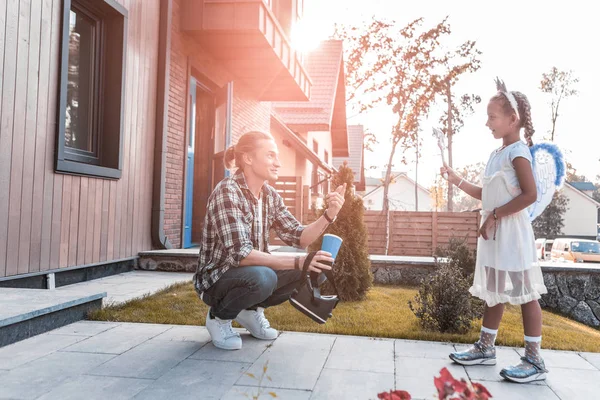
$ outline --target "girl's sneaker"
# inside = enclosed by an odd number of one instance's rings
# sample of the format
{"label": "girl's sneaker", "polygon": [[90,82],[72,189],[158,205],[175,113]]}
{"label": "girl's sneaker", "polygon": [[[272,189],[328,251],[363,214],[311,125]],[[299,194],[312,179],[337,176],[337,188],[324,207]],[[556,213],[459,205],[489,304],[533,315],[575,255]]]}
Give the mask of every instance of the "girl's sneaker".
{"label": "girl's sneaker", "polygon": [[461,352],[454,352],[449,355],[450,359],[459,364],[467,366],[474,365],[496,365],[496,350],[494,346],[490,347],[483,346],[480,342],[475,342],[473,346],[466,350]]}
{"label": "girl's sneaker", "polygon": [[545,367],[543,360],[537,363],[525,357],[521,357],[521,363],[517,365],[502,369],[500,375],[504,378],[511,381],[519,383],[525,383],[540,380],[544,380],[548,371]]}

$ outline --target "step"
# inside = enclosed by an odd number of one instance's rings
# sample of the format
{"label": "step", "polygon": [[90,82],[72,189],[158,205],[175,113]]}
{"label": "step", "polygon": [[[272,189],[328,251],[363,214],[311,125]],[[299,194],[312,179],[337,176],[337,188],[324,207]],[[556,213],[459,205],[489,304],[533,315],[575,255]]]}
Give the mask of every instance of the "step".
{"label": "step", "polygon": [[57,290],[6,288],[0,288],[0,347],[67,325],[85,318],[88,312],[102,307],[102,299],[107,296],[107,292],[80,294]]}

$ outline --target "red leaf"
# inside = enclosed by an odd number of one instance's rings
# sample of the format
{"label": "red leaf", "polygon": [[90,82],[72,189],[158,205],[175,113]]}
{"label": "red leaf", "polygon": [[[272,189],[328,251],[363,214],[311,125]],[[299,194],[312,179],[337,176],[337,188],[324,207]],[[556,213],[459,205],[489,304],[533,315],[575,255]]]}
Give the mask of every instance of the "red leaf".
{"label": "red leaf", "polygon": [[477,394],[479,399],[484,400],[488,400],[488,399],[493,397],[489,392],[486,387],[479,383],[473,383],[473,386]]}
{"label": "red leaf", "polygon": [[[397,396],[397,400],[411,400],[411,396],[408,392],[400,390],[398,390],[391,393],[396,396]],[[394,400],[396,400],[395,398]]]}
{"label": "red leaf", "polygon": [[468,386],[466,382],[467,381],[461,380],[462,381],[454,380],[453,384],[452,385],[455,391],[460,393],[464,393],[467,394],[466,391],[468,391]]}
{"label": "red leaf", "polygon": [[394,391],[380,393],[378,394],[378,398],[382,400],[412,400],[411,396],[408,392],[401,390],[398,390]]}
{"label": "red leaf", "polygon": [[451,381],[456,381],[446,367],[445,367],[440,370],[440,377],[444,382]]}

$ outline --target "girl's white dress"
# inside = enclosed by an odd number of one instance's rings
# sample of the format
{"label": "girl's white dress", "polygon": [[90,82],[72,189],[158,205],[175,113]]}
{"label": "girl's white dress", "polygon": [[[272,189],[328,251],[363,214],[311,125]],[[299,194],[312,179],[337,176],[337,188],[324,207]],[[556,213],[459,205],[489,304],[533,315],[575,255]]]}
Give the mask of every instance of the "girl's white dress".
{"label": "girl's white dress", "polygon": [[[470,290],[471,294],[482,299],[491,307],[500,303],[523,304],[539,299],[541,295],[547,293],[540,266],[537,259],[534,234],[527,210],[525,209],[517,213],[498,220],[495,241],[493,224],[488,234],[488,241],[479,236],[477,248],[477,258],[473,284]],[[492,153],[482,177],[483,186],[482,195],[482,224],[495,208],[503,206],[519,195],[521,191],[517,176],[512,161],[519,156],[532,162],[530,150],[525,143],[519,141]]]}

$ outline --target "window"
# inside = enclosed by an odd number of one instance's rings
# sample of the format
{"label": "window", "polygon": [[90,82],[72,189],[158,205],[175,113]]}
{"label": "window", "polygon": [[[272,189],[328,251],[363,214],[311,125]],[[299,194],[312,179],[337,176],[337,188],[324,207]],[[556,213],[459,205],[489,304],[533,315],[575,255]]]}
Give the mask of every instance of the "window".
{"label": "window", "polygon": [[329,164],[329,155],[327,150],[324,150],[324,160],[325,164]]}
{"label": "window", "polygon": [[127,11],[114,0],[101,0],[94,2],[79,0],[64,0],[59,101],[60,107],[57,140],[56,172],[95,176],[117,179],[121,177],[123,111],[125,58],[127,22]]}

